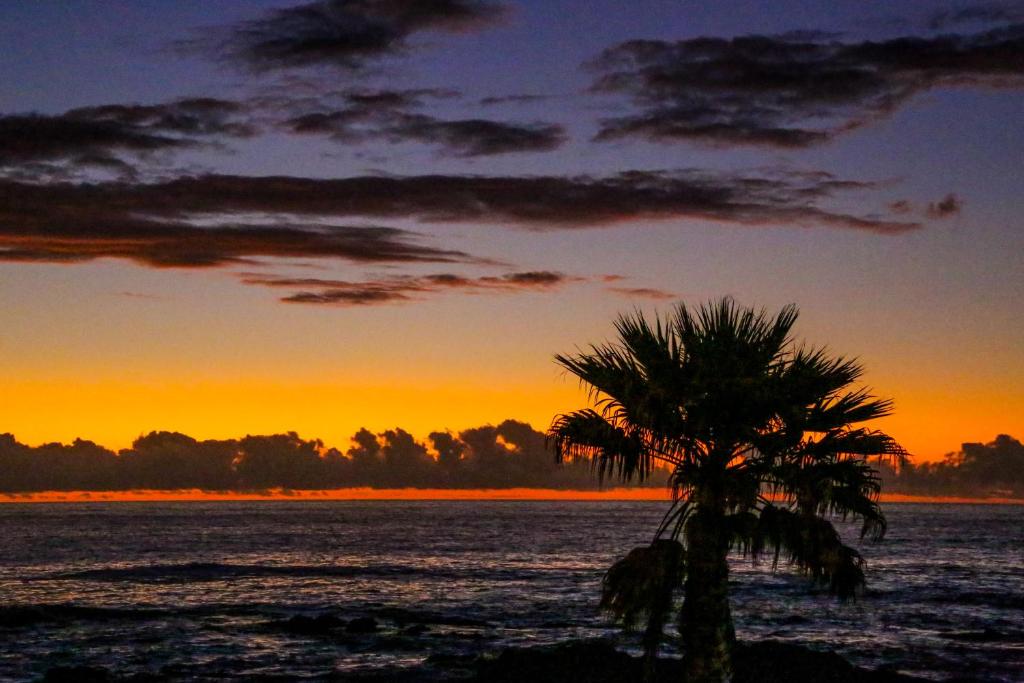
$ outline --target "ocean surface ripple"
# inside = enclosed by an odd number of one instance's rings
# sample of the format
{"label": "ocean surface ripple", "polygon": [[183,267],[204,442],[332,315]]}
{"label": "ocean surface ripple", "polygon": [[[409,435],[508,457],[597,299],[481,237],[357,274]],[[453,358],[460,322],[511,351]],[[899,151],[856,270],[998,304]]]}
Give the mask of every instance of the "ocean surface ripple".
{"label": "ocean surface ripple", "polygon": [[[578,637],[612,637],[628,649],[636,648],[636,636],[620,634],[596,608],[601,575],[611,562],[649,539],[665,507],[661,502],[537,502],[424,501],[276,502],[21,504],[0,505],[0,680],[32,681],[56,665],[105,666],[121,674],[154,673],[185,679],[243,679],[260,676],[308,677],[421,666],[424,662],[494,651],[506,646],[552,643]],[[986,682],[1024,680],[1024,506],[908,504],[886,506],[891,528],[884,542],[859,544],[868,562],[869,590],[855,602],[840,603],[809,586],[802,577],[736,556],[732,562],[732,597],[738,637],[749,640],[777,639],[838,652],[856,663],[940,680],[967,675]],[[846,539],[856,540],[856,526],[844,525]]]}

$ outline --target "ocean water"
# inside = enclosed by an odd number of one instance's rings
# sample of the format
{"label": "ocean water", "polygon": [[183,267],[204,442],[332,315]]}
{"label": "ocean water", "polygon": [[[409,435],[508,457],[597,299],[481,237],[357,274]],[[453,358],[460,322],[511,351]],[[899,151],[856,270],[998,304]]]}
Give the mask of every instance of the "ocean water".
{"label": "ocean water", "polygon": [[[0,504],[0,680],[37,680],[50,666],[101,665],[122,674],[155,673],[192,680],[283,676],[311,678],[430,665],[449,656],[493,652],[505,646],[552,643],[578,637],[614,637],[627,649],[635,646],[635,636],[623,635],[596,610],[601,574],[613,560],[648,540],[666,506],[651,502],[479,502],[473,501],[269,502],[231,503]],[[890,532],[883,542],[859,545],[868,562],[869,590],[858,601],[844,604],[811,589],[803,578],[737,557],[732,560],[732,594],[737,633],[741,639],[779,639],[839,652],[859,665],[886,667],[940,681],[958,675],[993,681],[1024,681],[1024,506],[950,505],[889,505]],[[296,615],[375,619],[376,632],[298,633],[285,622]]]}

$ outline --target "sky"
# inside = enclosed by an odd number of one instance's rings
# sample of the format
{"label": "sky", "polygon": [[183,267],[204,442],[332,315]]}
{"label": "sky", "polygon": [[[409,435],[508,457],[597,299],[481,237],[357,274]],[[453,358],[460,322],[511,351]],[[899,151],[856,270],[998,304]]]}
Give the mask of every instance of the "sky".
{"label": "sky", "polygon": [[1024,433],[1024,173],[1024,3],[643,1],[385,0],[244,2],[43,0],[0,5],[0,426],[30,444],[84,437],[118,449],[150,430],[174,430],[205,439],[294,431],[342,447],[360,426],[378,431],[399,426],[416,435],[517,419],[544,430],[556,413],[580,407],[585,397],[552,357],[612,337],[615,315],[637,309],[652,313],[729,294],[748,306],[799,305],[798,337],[863,361],[873,392],[895,399],[895,414],[878,423],[921,460],[934,460],[966,443]]}

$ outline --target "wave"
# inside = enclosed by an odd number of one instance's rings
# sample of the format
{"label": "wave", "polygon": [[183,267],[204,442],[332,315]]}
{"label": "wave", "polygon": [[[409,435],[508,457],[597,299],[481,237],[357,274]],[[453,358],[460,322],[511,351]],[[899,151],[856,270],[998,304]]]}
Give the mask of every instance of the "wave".
{"label": "wave", "polygon": [[468,577],[483,576],[499,579],[531,579],[551,572],[540,569],[513,569],[497,567],[468,567],[456,568],[420,566],[404,564],[385,564],[361,566],[343,565],[278,565],[191,562],[182,563],[118,566],[47,574],[30,577],[31,581],[74,580],[109,582],[177,583],[205,582],[264,577],[322,578],[375,577],[379,578],[420,576],[430,578],[464,579]]}
{"label": "wave", "polygon": [[257,606],[233,604],[211,604],[170,609],[139,607],[103,607],[70,603],[57,603],[16,604],[0,606],[0,629],[20,628],[42,624],[55,624],[60,625],[73,622],[163,621],[176,618],[200,618],[212,616],[251,616],[263,614],[266,608]]}
{"label": "wave", "polygon": [[1024,610],[1024,595],[1018,593],[978,591],[965,591],[948,590],[926,597],[918,597],[916,601],[943,604],[964,605],[1014,610]]}
{"label": "wave", "polygon": [[1005,631],[993,628],[984,628],[977,630],[955,631],[940,634],[940,637],[949,640],[972,643],[995,643],[1024,644],[1024,631]]}
{"label": "wave", "polygon": [[63,603],[56,604],[12,605],[0,607],[0,628],[16,628],[45,623],[62,623],[72,621],[90,621],[159,620],[168,618],[173,613],[163,609],[131,608],[111,608],[84,606]]}

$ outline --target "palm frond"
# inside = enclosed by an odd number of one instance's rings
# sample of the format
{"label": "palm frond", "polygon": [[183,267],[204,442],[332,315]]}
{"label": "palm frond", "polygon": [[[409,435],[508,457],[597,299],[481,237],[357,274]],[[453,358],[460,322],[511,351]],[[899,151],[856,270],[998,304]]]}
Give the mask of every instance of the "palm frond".
{"label": "palm frond", "polygon": [[864,560],[856,550],[843,544],[838,533],[830,522],[813,514],[805,514],[772,505],[766,505],[762,510],[745,548],[755,559],[769,549],[773,552],[773,568],[777,568],[784,549],[788,563],[796,566],[816,583],[827,586],[830,592],[842,599],[852,598],[865,584]]}
{"label": "palm frond", "polygon": [[583,410],[557,416],[548,431],[548,443],[552,446],[558,463],[568,460],[589,460],[602,482],[609,476],[615,476],[627,483],[635,478],[640,481],[645,480],[653,471],[655,463],[654,452],[647,448],[637,431],[628,431],[607,421],[602,415],[591,409]]}
{"label": "palm frond", "polygon": [[855,382],[861,378],[864,372],[863,365],[857,360],[839,356],[833,357],[827,347],[815,347],[801,346],[793,351],[779,376],[780,381],[784,384],[793,399],[804,404],[808,404],[831,395]]}
{"label": "palm frond", "polygon": [[678,406],[689,398],[681,393],[689,386],[677,377],[679,369],[679,350],[676,342],[658,322],[658,329],[653,329],[640,316],[620,318],[617,323],[623,343],[592,346],[588,352],[572,356],[556,355],[555,361],[579,379],[581,384],[587,388],[590,400],[610,420],[629,423],[646,429],[655,434],[673,434],[679,431],[681,418]]}
{"label": "palm frond", "polygon": [[824,432],[841,428],[845,425],[873,420],[892,414],[893,402],[887,399],[877,399],[866,389],[860,389],[837,396],[830,396],[816,403],[808,409],[805,429],[809,431]]}
{"label": "palm frond", "polygon": [[672,607],[674,591],[681,586],[684,578],[685,554],[683,547],[677,540],[658,539],[650,545],[635,548],[608,570],[603,579],[600,608],[609,612],[628,629],[635,628],[638,623],[654,618],[663,623],[668,612]]}
{"label": "palm frond", "polygon": [[799,458],[806,460],[826,461],[852,456],[865,459],[878,458],[889,461],[893,464],[902,464],[907,457],[907,452],[890,436],[880,431],[856,428],[854,429],[838,429],[827,432],[819,438],[806,441],[795,455]]}
{"label": "palm frond", "polygon": [[548,433],[558,460],[588,458],[602,480],[611,475],[627,481],[647,478],[658,464],[669,464],[673,504],[655,533],[655,545],[634,550],[607,573],[602,605],[631,624],[643,614],[654,615],[648,626],[660,634],[661,612],[643,612],[661,570],[644,564],[657,561],[657,543],[675,543],[685,529],[688,536],[697,519],[714,519],[707,537],[758,558],[770,552],[775,567],[784,559],[842,598],[851,597],[864,581],[864,561],[854,548],[844,545],[828,517],[861,521],[861,536],[879,540],[886,531],[886,519],[878,503],[881,482],[875,467],[881,459],[900,465],[907,452],[887,434],[861,425],[892,413],[892,402],[857,386],[865,371],[858,359],[834,355],[825,347],[798,346],[790,336],[799,313],[792,305],[774,314],[740,305],[728,297],[695,307],[679,304],[668,316],[649,319],[636,311],[616,319],[617,339],[555,360],[588,389],[592,407],[557,417]]}
{"label": "palm frond", "polygon": [[851,517],[862,521],[861,536],[879,540],[884,536],[887,526],[886,519],[877,501],[881,488],[881,483],[877,471],[862,458],[845,458],[847,459],[816,460],[780,465],[766,478],[771,492],[796,506],[799,510],[821,516],[833,516],[845,519]]}

